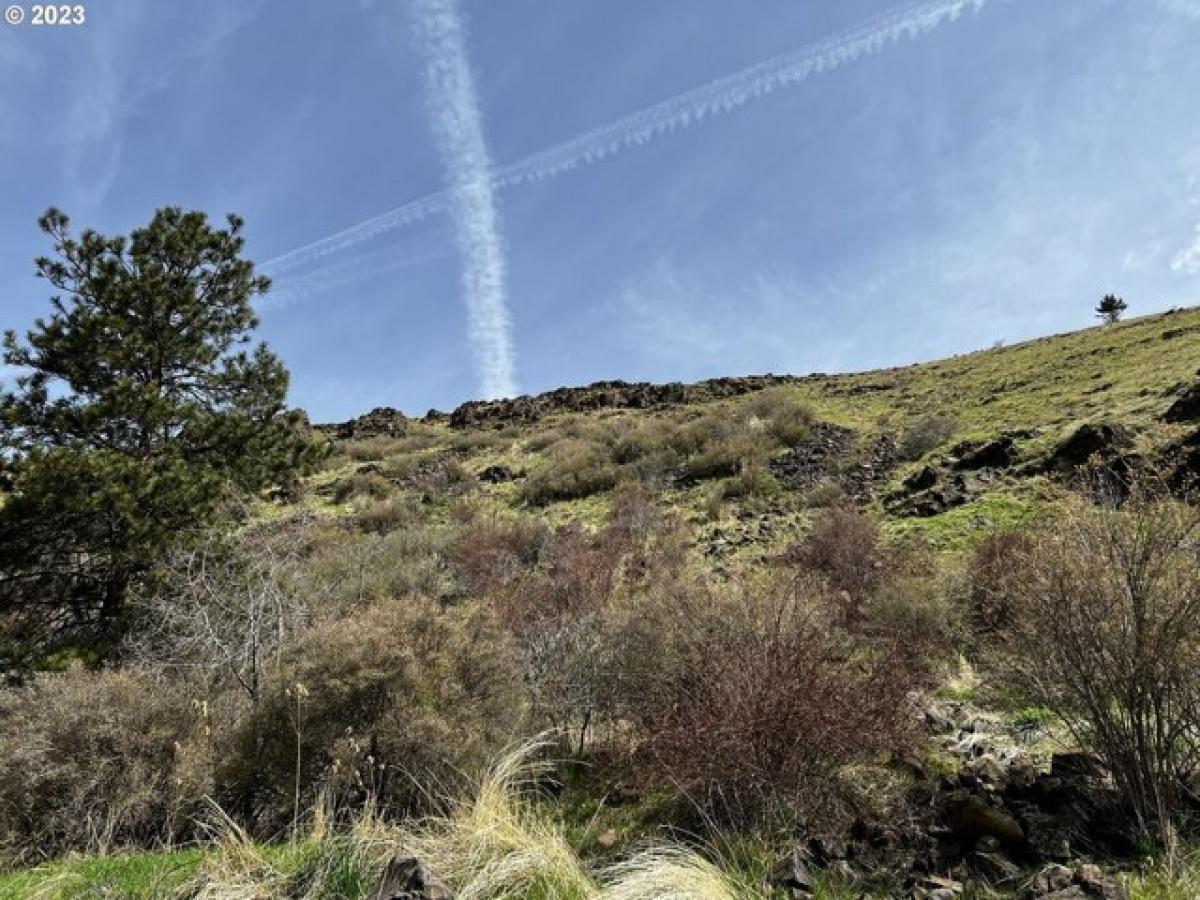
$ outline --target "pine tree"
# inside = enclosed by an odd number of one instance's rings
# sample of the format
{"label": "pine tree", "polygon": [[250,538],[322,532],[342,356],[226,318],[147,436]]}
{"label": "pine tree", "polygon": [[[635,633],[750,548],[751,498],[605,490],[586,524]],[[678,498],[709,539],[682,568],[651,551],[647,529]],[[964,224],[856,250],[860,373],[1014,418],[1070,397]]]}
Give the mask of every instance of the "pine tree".
{"label": "pine tree", "polygon": [[13,390],[0,393],[0,454],[11,491],[0,506],[0,625],[27,645],[48,639],[102,642],[118,636],[127,592],[170,546],[211,524],[224,498],[289,484],[316,453],[300,413],[286,409],[288,371],[263,344],[248,348],[256,323],[250,300],[269,289],[269,280],[255,274],[253,263],[242,259],[242,220],[230,215],[226,229],[212,227],[202,213],[165,208],[127,237],[106,237],[88,229],[73,238],[66,215],[52,208],[39,221],[54,243],[54,258],[38,258],[37,273],[62,295],[51,298],[52,315],[37,321],[22,343],[11,330],[4,336],[4,361],[22,372]]}
{"label": "pine tree", "polygon": [[1096,308],[1096,316],[1106,323],[1111,324],[1118,322],[1128,307],[1125,300],[1115,294],[1107,294],[1100,302]]}

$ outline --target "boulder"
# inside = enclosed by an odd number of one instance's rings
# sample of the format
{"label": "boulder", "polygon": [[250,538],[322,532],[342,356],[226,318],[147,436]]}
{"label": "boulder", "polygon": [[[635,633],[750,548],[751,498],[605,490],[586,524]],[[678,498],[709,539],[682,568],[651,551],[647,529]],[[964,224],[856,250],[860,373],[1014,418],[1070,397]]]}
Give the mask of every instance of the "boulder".
{"label": "boulder", "polygon": [[433,875],[419,860],[414,857],[397,854],[388,864],[378,889],[374,895],[374,900],[453,900],[453,893],[447,886]]}
{"label": "boulder", "polygon": [[938,480],[938,470],[930,466],[924,466],[923,468],[905,478],[902,483],[904,490],[909,493],[913,493],[931,488]]}
{"label": "boulder", "polygon": [[1031,886],[1033,893],[1038,897],[1058,891],[1064,890],[1072,884],[1074,874],[1069,867],[1059,864],[1052,864],[1043,868],[1035,877]]}
{"label": "boulder", "polygon": [[966,442],[955,447],[951,452],[954,457],[953,468],[962,471],[970,471],[988,468],[1007,468],[1015,462],[1018,452],[1014,438],[1006,434],[995,439],[981,443]]}
{"label": "boulder", "polygon": [[807,851],[797,847],[777,864],[770,877],[771,886],[783,891],[790,897],[799,900],[812,897],[817,889],[810,867],[810,858]]}
{"label": "boulder", "polygon": [[956,839],[964,845],[969,845],[986,836],[995,837],[1005,848],[1020,849],[1025,845],[1025,835],[1020,825],[1014,817],[1002,808],[990,804],[980,797],[963,788],[944,798],[949,828]]}
{"label": "boulder", "polygon": [[1200,421],[1200,379],[1178,394],[1175,400],[1162,416],[1162,420],[1169,423],[1186,423]]}
{"label": "boulder", "polygon": [[487,467],[480,472],[478,476],[479,481],[491,484],[496,484],[508,482],[524,477],[525,472],[516,472],[506,465],[500,464],[496,464]]}
{"label": "boulder", "polygon": [[1087,464],[1096,456],[1106,463],[1119,459],[1121,454],[1132,447],[1133,441],[1129,431],[1120,425],[1101,423],[1083,425],[1059,444],[1045,461],[1044,470],[1062,475],[1069,475]]}

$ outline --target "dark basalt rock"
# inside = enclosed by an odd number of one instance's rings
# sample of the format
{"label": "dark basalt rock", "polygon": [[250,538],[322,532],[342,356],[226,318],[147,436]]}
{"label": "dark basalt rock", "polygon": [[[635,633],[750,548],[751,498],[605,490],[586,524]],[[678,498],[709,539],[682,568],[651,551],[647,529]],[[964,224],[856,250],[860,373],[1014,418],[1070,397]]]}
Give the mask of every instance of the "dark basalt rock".
{"label": "dark basalt rock", "polygon": [[1131,434],[1123,426],[1107,423],[1082,425],[1071,435],[1058,445],[1046,460],[1043,467],[1045,471],[1061,475],[1070,475],[1097,458],[1108,465],[1118,460],[1134,445]]}
{"label": "dark basalt rock", "polygon": [[788,897],[801,900],[814,896],[816,885],[810,866],[812,862],[807,851],[798,847],[780,861],[772,871],[769,881],[770,885],[785,892]]}
{"label": "dark basalt rock", "polygon": [[798,490],[810,487],[822,478],[837,477],[843,459],[848,455],[853,444],[854,434],[851,430],[827,423],[819,422],[814,424],[809,438],[771,461],[769,465],[771,472],[781,485],[789,489]]}
{"label": "dark basalt rock", "polygon": [[378,407],[363,415],[343,423],[331,426],[320,426],[322,429],[333,429],[336,437],[343,440],[372,438],[377,437],[401,437],[407,432],[408,419],[402,412],[390,407]]}
{"label": "dark basalt rock", "polygon": [[923,468],[905,478],[901,485],[906,493],[914,493],[931,488],[939,479],[938,470],[931,466],[924,466]]}
{"label": "dark basalt rock", "polygon": [[1162,416],[1163,421],[1169,423],[1186,423],[1200,421],[1200,381],[1196,381],[1181,392]]}
{"label": "dark basalt rock", "polygon": [[1009,467],[1015,462],[1018,453],[1014,436],[1006,434],[995,439],[981,443],[969,442],[957,445],[951,452],[954,459],[952,467],[960,471],[971,471],[988,468],[1000,469]]}
{"label": "dark basalt rock", "polygon": [[632,383],[621,381],[598,382],[585,387],[563,388],[537,395],[486,401],[470,401],[456,408],[448,417],[451,427],[502,427],[508,424],[533,422],[550,413],[565,411],[584,411],[602,409],[656,409],[733,397],[801,380],[792,376],[769,375],[712,379],[694,384],[670,383],[666,384]]}
{"label": "dark basalt rock", "polygon": [[[932,487],[910,494],[903,490],[889,498],[888,509],[892,514],[906,517],[929,518],[970,502],[976,498],[978,494],[962,475],[956,474],[943,482],[935,483]],[[935,481],[938,476],[934,469]]]}
{"label": "dark basalt rock", "polygon": [[525,477],[526,472],[520,471],[515,471],[503,464],[496,464],[483,469],[478,476],[479,481],[486,483],[495,484],[508,482]]}

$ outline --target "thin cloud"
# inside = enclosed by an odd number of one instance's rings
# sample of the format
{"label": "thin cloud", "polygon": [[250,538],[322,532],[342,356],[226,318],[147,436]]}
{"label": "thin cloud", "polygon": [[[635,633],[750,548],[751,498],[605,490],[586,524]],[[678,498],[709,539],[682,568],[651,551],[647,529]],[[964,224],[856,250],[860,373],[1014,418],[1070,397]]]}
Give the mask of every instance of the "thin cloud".
{"label": "thin cloud", "polygon": [[1197,225],[1195,241],[1188,247],[1179,252],[1176,257],[1172,260],[1171,269],[1179,274],[1195,275],[1200,274],[1200,226]]}
{"label": "thin cloud", "polygon": [[1200,20],[1200,0],[1159,0],[1159,5],[1163,8],[1171,12],[1195,19]]}
{"label": "thin cloud", "polygon": [[[985,5],[988,0],[926,0],[907,4],[838,35],[725,76],[533,154],[489,173],[491,187],[506,188],[539,181],[619,154],[767,96],[779,90],[802,83],[814,75],[832,71],[876,53],[906,37],[914,39]],[[264,262],[268,271],[279,272],[306,265],[394,229],[410,225],[452,208],[452,191],[444,190],[422,197],[349,228]]]}
{"label": "thin cloud", "polygon": [[487,146],[474,81],[467,58],[465,28],[455,0],[412,0],[415,26],[425,61],[426,90],[432,128],[446,172],[450,210],[456,226],[456,237],[463,260],[463,284],[468,308],[469,336],[477,357],[483,396],[491,398],[517,394],[511,325],[506,296],[506,267]]}

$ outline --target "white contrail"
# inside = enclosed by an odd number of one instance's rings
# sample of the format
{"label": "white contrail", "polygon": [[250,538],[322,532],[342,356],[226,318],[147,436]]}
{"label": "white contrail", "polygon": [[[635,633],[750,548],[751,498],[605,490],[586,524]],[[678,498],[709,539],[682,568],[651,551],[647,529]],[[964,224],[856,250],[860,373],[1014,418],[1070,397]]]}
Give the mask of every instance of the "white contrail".
{"label": "white contrail", "polygon": [[[851,30],[715,80],[490,172],[492,186],[504,188],[536,181],[609,157],[710,117],[724,113],[820,73],[830,71],[877,52],[904,37],[917,37],[957,18],[970,9],[980,10],[988,0],[919,0],[885,13]],[[280,272],[306,264],[399,227],[415,223],[451,208],[451,191],[440,191],[410,202],[364,222],[270,260],[263,265],[268,272]]]}
{"label": "white contrail", "polygon": [[457,241],[463,261],[463,284],[468,309],[469,337],[477,356],[484,398],[511,397],[517,393],[510,319],[506,302],[504,250],[494,196],[491,169],[474,82],[466,54],[466,35],[456,0],[411,0],[417,35],[425,60],[426,91],[432,129],[442,156]]}
{"label": "white contrail", "polygon": [[338,262],[322,266],[311,272],[300,274],[285,274],[274,281],[270,293],[255,303],[256,310],[260,312],[278,310],[320,294],[393,271],[442,259],[448,255],[448,247],[412,253],[399,253],[394,246],[363,253],[357,253]]}

